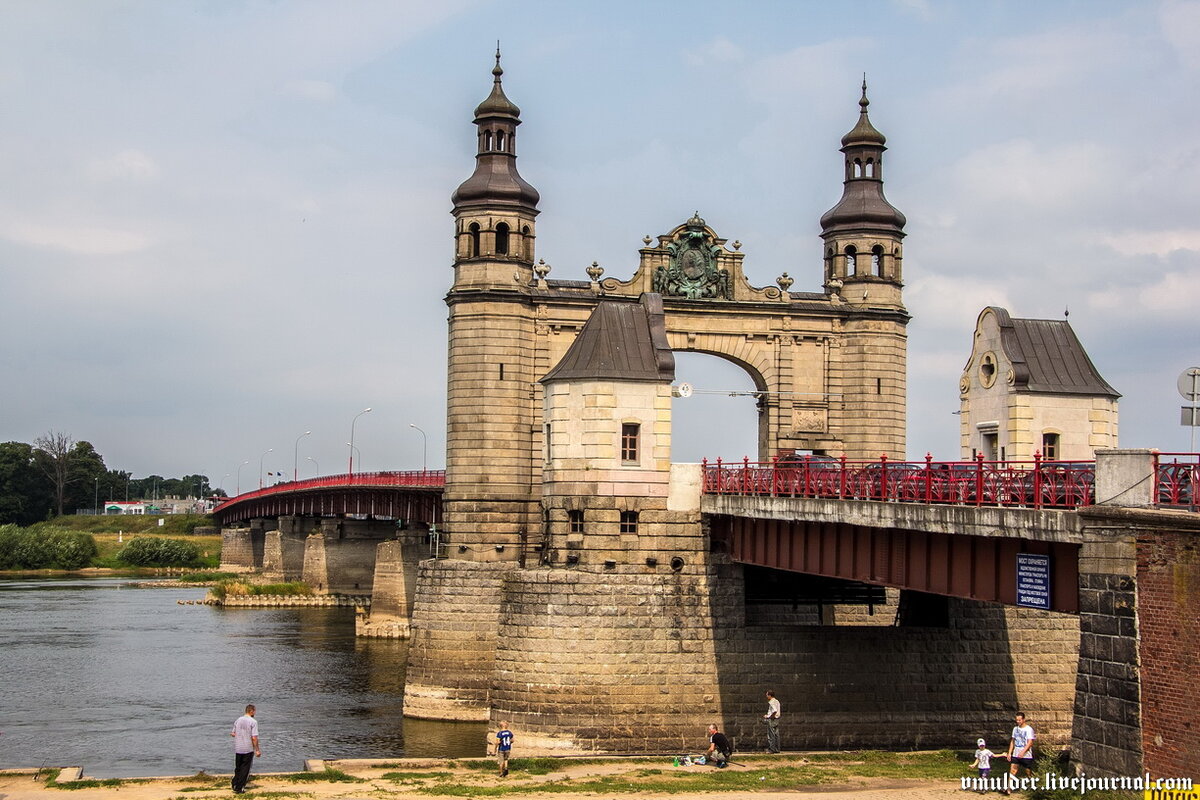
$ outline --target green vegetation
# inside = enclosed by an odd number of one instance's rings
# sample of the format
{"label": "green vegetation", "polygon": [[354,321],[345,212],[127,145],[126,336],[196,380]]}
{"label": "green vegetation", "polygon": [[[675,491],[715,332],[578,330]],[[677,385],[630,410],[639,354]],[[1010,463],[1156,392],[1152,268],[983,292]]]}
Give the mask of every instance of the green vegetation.
{"label": "green vegetation", "polygon": [[174,536],[193,536],[197,527],[213,527],[216,523],[210,515],[190,514],[167,514],[165,515],[73,515],[56,518],[51,524],[59,528],[98,534],[123,532],[126,537],[132,534],[156,534]]}
{"label": "green vegetation", "polygon": [[303,772],[277,775],[273,775],[272,778],[294,783],[331,782],[338,783],[366,783],[366,779],[355,777],[341,770],[327,767],[323,772]]}
{"label": "green vegetation", "polygon": [[12,524],[0,526],[0,570],[56,569],[73,570],[88,566],[97,555],[98,549],[93,537],[88,534],[43,527],[36,529],[22,529]]}
{"label": "green vegetation", "polygon": [[53,788],[61,790],[75,790],[99,788],[119,788],[126,785],[144,784],[153,782],[153,779],[138,778],[122,779],[83,779],[74,781],[58,782],[59,771],[55,771],[53,775],[47,778],[45,785],[49,788]]}
{"label": "green vegetation", "polygon": [[142,536],[134,538],[115,555],[116,559],[132,566],[147,566],[160,567],[196,565],[199,558],[199,550],[193,543],[180,539]]}
{"label": "green vegetation", "polygon": [[309,595],[313,594],[313,590],[308,584],[301,582],[294,582],[258,585],[239,580],[220,580],[210,590],[210,594],[218,600],[222,600],[229,596],[288,596]]}

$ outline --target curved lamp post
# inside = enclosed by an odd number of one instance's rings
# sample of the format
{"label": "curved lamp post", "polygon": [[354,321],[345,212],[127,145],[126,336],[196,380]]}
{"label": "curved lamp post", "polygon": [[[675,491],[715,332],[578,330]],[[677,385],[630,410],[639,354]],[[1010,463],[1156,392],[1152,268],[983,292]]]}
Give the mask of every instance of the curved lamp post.
{"label": "curved lamp post", "polygon": [[243,462],[238,466],[237,473],[237,496],[240,496],[240,474],[242,467],[250,463],[248,460]]}
{"label": "curved lamp post", "polygon": [[422,470],[423,472],[427,471],[427,436],[424,430],[415,424],[410,423],[409,427],[414,429],[421,433],[423,440],[423,449]]}
{"label": "curved lamp post", "polygon": [[316,459],[312,457],[306,457],[306,460],[313,462],[316,476],[320,474],[319,465]]}
{"label": "curved lamp post", "polygon": [[352,476],[353,472],[354,450],[354,436],[355,424],[358,418],[364,414],[369,413],[373,408],[368,407],[357,414],[352,420],[350,440],[348,444],[350,449],[349,454],[349,463],[348,474]]}
{"label": "curved lamp post", "polygon": [[222,478],[219,484],[219,489],[222,493],[224,492],[223,487],[224,480],[229,477],[230,477],[230,473],[225,473]]}
{"label": "curved lamp post", "polygon": [[260,480],[259,485],[260,491],[263,487],[263,460],[267,454],[273,452],[273,448],[271,448],[266,451],[260,457]]}
{"label": "curved lamp post", "polygon": [[294,472],[293,481],[295,482],[298,478],[298,449],[299,441],[303,438],[310,435],[312,431],[306,431],[296,439],[294,450]]}
{"label": "curved lamp post", "polygon": [[361,468],[361,450],[356,446],[351,443],[346,443],[351,450],[352,458],[354,453],[358,453],[358,459],[360,463],[360,470]]}

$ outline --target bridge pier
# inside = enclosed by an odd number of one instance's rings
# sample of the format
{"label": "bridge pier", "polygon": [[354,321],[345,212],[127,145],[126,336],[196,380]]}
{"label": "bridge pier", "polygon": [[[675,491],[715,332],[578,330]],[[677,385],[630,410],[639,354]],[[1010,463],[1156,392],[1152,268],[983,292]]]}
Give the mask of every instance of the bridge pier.
{"label": "bridge pier", "polygon": [[246,527],[225,527],[221,529],[222,543],[220,570],[234,572],[252,571],[259,569],[263,566],[264,551],[267,532],[277,529],[277,521],[272,519],[251,519]]}
{"label": "bridge pier", "polygon": [[365,637],[409,639],[413,603],[415,596],[420,561],[430,556],[429,532],[426,527],[399,530],[395,539],[382,542],[377,547],[372,588],[372,601],[369,614],[360,614],[356,619],[356,635]]}
{"label": "bridge pier", "polygon": [[302,580],[303,576],[305,543],[308,536],[320,526],[320,518],[288,516],[278,518],[278,528],[265,533],[264,549],[262,566],[264,579],[271,581],[289,582]]}
{"label": "bridge pier", "polygon": [[321,518],[319,527],[305,538],[302,578],[317,594],[341,594],[364,595],[371,594],[374,574],[376,550],[380,540],[392,537],[396,531],[396,522],[389,520],[361,520],[334,518]]}

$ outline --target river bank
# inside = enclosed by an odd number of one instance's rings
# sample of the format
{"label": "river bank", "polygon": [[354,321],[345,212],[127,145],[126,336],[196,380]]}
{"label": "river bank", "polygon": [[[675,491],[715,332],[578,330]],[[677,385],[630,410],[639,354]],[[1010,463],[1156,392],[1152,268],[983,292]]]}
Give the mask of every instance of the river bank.
{"label": "river bank", "polygon": [[[674,766],[672,757],[578,757],[513,759],[509,776],[500,780],[490,759],[310,760],[305,771],[294,773],[255,773],[248,787],[247,798],[338,800],[371,797],[407,798],[495,796],[525,797],[538,794],[642,798],[750,797],[765,800],[835,794],[856,800],[945,800],[962,796],[958,778],[970,772],[961,756],[943,751],[927,753],[853,752],[736,756],[736,762],[723,771],[704,766]],[[125,800],[163,800],[180,797],[213,798],[230,796],[229,776],[201,773],[188,777],[62,782],[73,775],[63,772],[34,779],[33,770],[0,773],[0,796],[7,800],[45,800],[70,787],[73,800],[110,799],[117,790]]]}

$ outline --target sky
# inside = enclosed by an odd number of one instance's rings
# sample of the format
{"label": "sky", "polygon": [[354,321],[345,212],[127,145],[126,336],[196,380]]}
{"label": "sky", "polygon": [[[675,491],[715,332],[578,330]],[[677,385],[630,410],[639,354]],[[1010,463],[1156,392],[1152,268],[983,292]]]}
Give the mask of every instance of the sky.
{"label": "sky", "polygon": [[[856,123],[860,85],[866,73],[872,123],[888,137],[885,195],[907,216],[904,300],[908,310],[908,457],[958,458],[958,385],[979,311],[994,304],[1021,318],[1068,319],[1102,375],[1120,392],[1120,446],[1188,450],[1191,430],[1181,427],[1176,377],[1200,360],[1200,2],[853,0],[842,2],[497,2],[0,0],[0,441],[29,441],[52,429],[92,443],[111,469],[168,476],[201,473],[229,492],[251,488],[265,471],[306,477],[346,471],[353,428],[356,471],[444,465],[446,324],[453,246],[450,195],[474,166],[473,108],[489,93],[496,40],[502,42],[505,91],[522,110],[518,169],[541,193],[536,254],[552,266],[551,278],[582,280],[594,260],[613,278],[633,275],[643,235],[663,235],[698,210],[720,237],[743,242],[747,278],[762,287],[787,270],[797,291],[821,291],[820,216],[842,196],[840,138]],[[755,455],[754,400],[721,393],[752,388],[748,375],[715,357],[680,354],[677,378],[706,391],[675,403],[674,461]]]}

